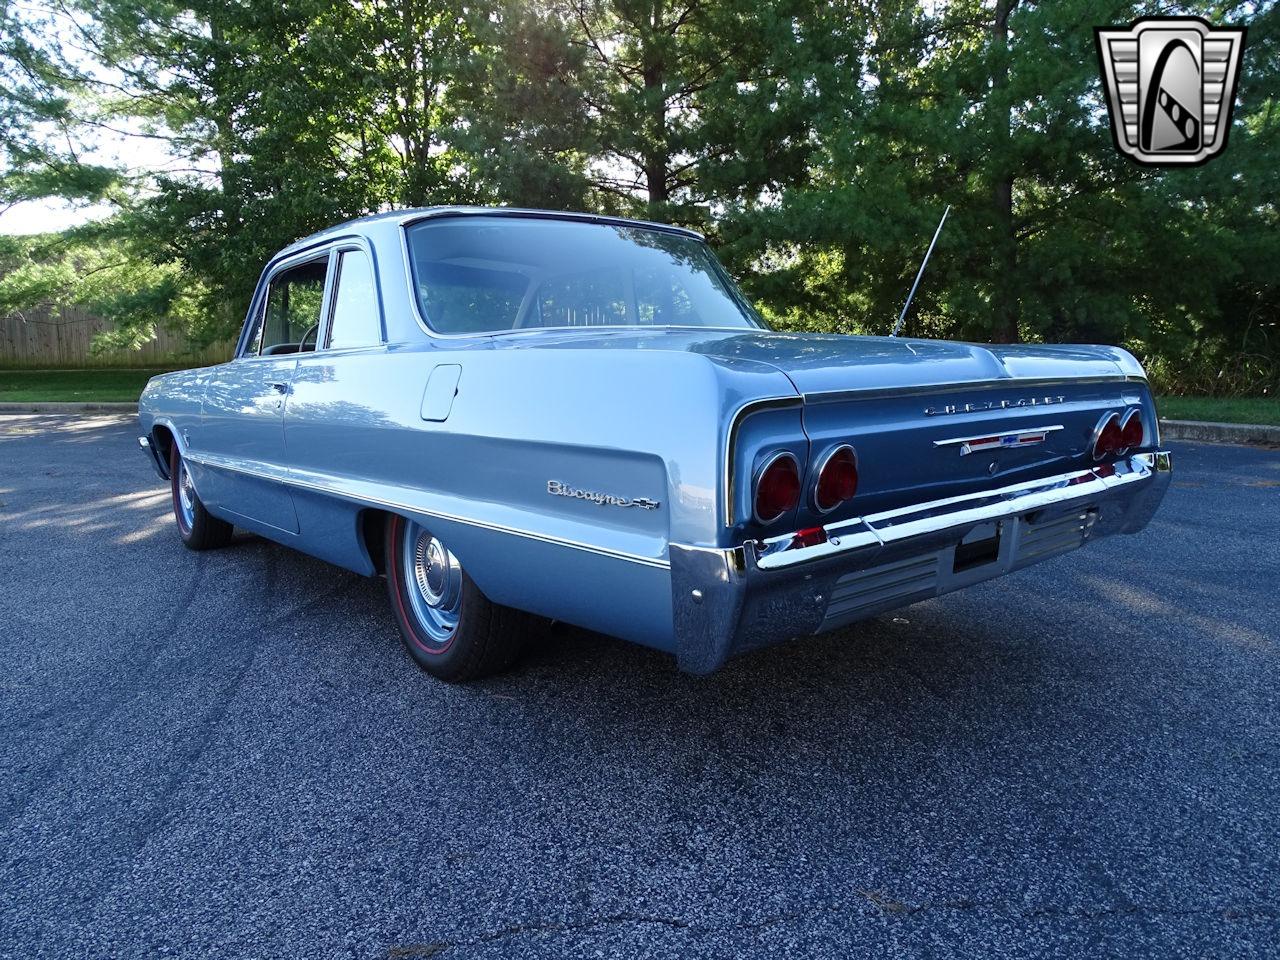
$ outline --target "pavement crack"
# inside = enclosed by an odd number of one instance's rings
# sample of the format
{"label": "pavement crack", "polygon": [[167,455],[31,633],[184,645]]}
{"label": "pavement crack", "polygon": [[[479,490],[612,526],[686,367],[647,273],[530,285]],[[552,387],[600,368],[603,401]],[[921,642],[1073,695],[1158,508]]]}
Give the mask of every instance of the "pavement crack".
{"label": "pavement crack", "polygon": [[387,954],[389,958],[414,958],[435,956],[453,948],[483,946],[514,937],[530,934],[553,933],[570,933],[626,925],[654,925],[677,929],[697,929],[694,924],[672,917],[626,913],[621,913],[577,921],[557,922],[553,921],[516,923],[467,938],[440,941],[419,945],[396,945],[389,948]]}
{"label": "pavement crack", "polygon": [[[535,921],[515,923],[471,936],[419,944],[395,945],[387,949],[387,956],[393,960],[406,960],[437,956],[454,949],[481,947],[524,935],[577,933],[624,925],[646,925],[704,934],[757,930],[780,925],[810,921],[827,914],[847,915],[867,912],[858,902],[845,904],[829,904],[720,925],[704,925],[669,916],[631,913],[619,913],[576,921]],[[1088,908],[1043,906],[1029,908],[1000,901],[959,898],[914,903],[898,900],[878,891],[858,890],[859,894],[876,913],[906,918],[944,912],[988,911],[1014,920],[1053,918],[1089,922],[1116,917],[1147,916],[1155,918],[1217,916],[1227,920],[1280,919],[1280,904],[1209,905],[1190,907],[1124,904]]]}
{"label": "pavement crack", "polygon": [[[913,903],[898,901],[878,891],[858,890],[859,894],[884,914],[917,915],[936,912],[961,912],[986,910],[1016,919],[1053,918],[1092,920],[1118,916],[1185,917],[1218,915],[1228,919],[1244,919],[1280,917],[1280,905],[1270,904],[1223,904],[1185,907],[1123,903],[1093,907],[1059,907],[1050,905],[1027,907],[1001,901],[961,898]],[[840,910],[833,905],[822,910]]]}

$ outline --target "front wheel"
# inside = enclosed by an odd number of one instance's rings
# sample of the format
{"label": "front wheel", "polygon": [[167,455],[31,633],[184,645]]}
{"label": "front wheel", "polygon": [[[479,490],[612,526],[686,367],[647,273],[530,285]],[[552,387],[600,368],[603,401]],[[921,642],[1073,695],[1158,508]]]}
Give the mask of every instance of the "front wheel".
{"label": "front wheel", "polygon": [[179,531],[185,546],[193,550],[206,550],[226,546],[232,540],[233,526],[209,513],[197,496],[185,459],[180,454],[177,443],[172,442],[170,452],[170,477],[173,508]]}
{"label": "front wheel", "polygon": [[477,587],[442,540],[417,523],[394,514],[388,518],[385,564],[391,606],[406,647],[418,665],[443,681],[462,682],[501,672],[516,659],[533,622],[529,615],[491,602]]}

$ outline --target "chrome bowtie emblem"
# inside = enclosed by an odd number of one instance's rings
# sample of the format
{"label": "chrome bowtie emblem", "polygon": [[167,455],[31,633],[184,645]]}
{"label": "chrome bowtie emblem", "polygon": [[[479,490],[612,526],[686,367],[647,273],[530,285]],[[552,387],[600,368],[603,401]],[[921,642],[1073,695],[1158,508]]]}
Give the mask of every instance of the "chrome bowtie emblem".
{"label": "chrome bowtie emblem", "polygon": [[582,500],[604,506],[635,507],[648,510],[656,509],[661,505],[659,501],[644,497],[636,498],[627,498],[579,489],[556,480],[548,480],[547,485],[547,494]]}
{"label": "chrome bowtie emblem", "polygon": [[1226,145],[1246,31],[1243,27],[1215,28],[1195,17],[1161,17],[1136,19],[1128,29],[1095,28],[1095,37],[1104,80],[1116,148],[1141,164],[1155,166],[1193,165],[1203,163],[1222,152]]}
{"label": "chrome bowtie emblem", "polygon": [[1003,449],[1024,447],[1043,443],[1048,434],[1063,429],[1062,425],[1047,426],[1008,432],[987,434],[934,441],[934,447],[959,446],[959,455],[964,456],[972,453]]}

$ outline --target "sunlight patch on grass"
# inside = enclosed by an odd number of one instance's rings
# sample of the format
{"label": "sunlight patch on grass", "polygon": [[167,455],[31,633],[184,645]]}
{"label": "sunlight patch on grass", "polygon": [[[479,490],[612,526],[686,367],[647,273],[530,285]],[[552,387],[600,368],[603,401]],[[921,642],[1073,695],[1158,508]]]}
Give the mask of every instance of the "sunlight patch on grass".
{"label": "sunlight patch on grass", "polygon": [[136,402],[149,379],[162,371],[156,370],[111,369],[107,370],[70,370],[54,371],[0,370],[0,402]]}
{"label": "sunlight patch on grass", "polygon": [[1280,399],[1268,397],[1258,398],[1220,398],[1185,396],[1170,396],[1157,399],[1157,408],[1161,419],[1275,425],[1280,424]]}

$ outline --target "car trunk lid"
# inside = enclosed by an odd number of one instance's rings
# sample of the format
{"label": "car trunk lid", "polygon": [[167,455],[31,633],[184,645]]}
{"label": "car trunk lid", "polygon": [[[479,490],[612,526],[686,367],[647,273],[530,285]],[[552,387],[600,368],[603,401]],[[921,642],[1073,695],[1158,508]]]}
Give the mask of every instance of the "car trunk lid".
{"label": "car trunk lid", "polygon": [[[1148,411],[1147,437],[1154,435],[1149,396],[1136,364],[1122,350],[1091,346],[991,345],[885,338],[772,334],[727,338],[707,353],[768,362],[786,374],[804,398],[804,426],[811,445],[810,467],[837,443],[853,444],[859,463],[859,491],[853,502],[826,516],[802,506],[797,522],[800,527],[955,496],[1091,466],[1095,430],[1108,412],[1144,404]],[[817,479],[805,477],[805,490]]]}

